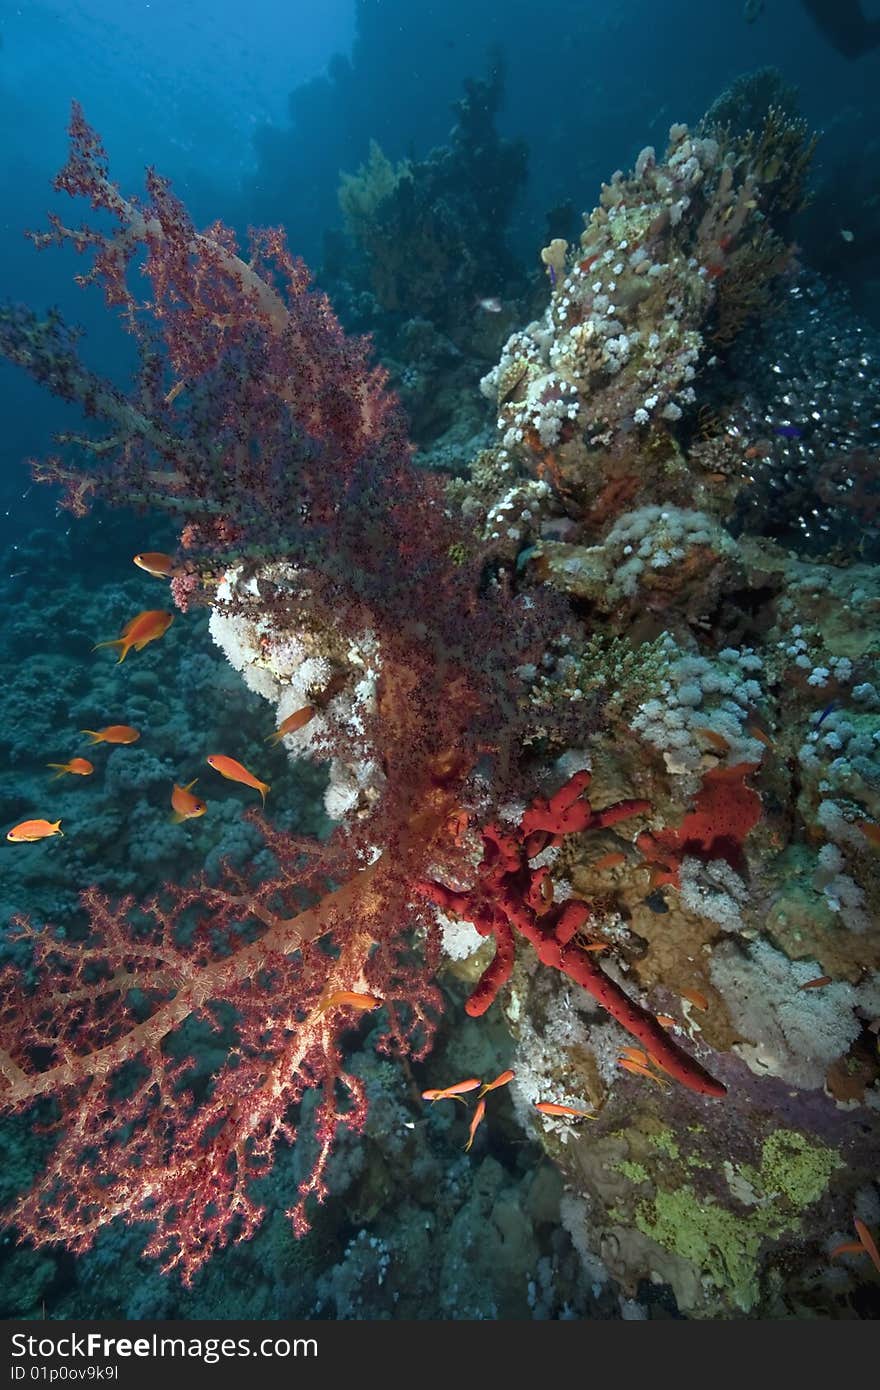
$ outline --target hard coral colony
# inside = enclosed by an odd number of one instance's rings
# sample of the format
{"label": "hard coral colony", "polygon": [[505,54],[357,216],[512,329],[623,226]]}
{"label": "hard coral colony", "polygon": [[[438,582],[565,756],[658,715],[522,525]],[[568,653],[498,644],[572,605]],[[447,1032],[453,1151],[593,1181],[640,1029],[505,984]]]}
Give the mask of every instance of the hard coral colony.
{"label": "hard coral colony", "polygon": [[[869,1125],[877,1106],[877,826],[880,725],[875,645],[852,591],[880,596],[875,569],[837,570],[730,525],[750,476],[750,439],[695,440],[698,391],[752,312],[779,289],[789,264],[785,219],[801,196],[809,146],[803,130],[779,123],[740,140],[722,126],[673,127],[665,159],[646,148],[629,176],[613,175],[576,246],[556,238],[541,252],[550,300],[543,317],[513,335],[481,388],[497,409],[498,442],[448,487],[413,463],[400,410],[365,342],[347,337],[279,231],[256,232],[246,253],[220,223],[200,234],[166,182],[150,172],[145,203],[126,199],[111,181],[101,141],[74,108],[70,157],[56,184],[112,217],[116,232],[70,231],[58,218],[38,241],[95,253],[84,281],[99,282],[141,347],[142,370],[128,398],[87,370],[59,318],[8,310],[0,321],[0,350],[59,395],[85,403],[109,434],[80,442],[86,468],[53,458],[34,467],[80,516],[96,501],[162,509],[182,527],[177,555],[137,557],[170,584],[177,607],[210,606],[212,635],[249,686],[275,705],[277,736],[292,754],[329,761],[328,813],[341,824],[325,843],[293,838],[250,810],[276,868],[169,885],[144,904],[84,890],[90,935],[80,944],[19,919],[39,983],[5,966],[0,1021],[0,1104],[21,1112],[50,1097],[65,1120],[42,1181],[8,1213],[24,1238],[86,1251],[111,1215],[152,1225],[146,1250],[189,1282],[217,1247],[252,1235],[264,1215],[250,1187],[294,1136],[296,1104],[317,1087],[314,1163],[288,1213],[298,1234],[327,1195],[326,1168],[338,1126],[364,1127],[366,1088],[347,1068],[340,1035],[361,1012],[380,1017],[378,1049],[420,1061],[429,1053],[442,1007],[436,972],[493,942],[494,957],[453,966],[477,981],[465,1009],[474,1018],[503,1007],[518,1049],[508,1082],[519,1119],[553,1153],[575,1193],[564,1210],[571,1237],[631,1293],[650,1272],[694,1315],[773,1309],[782,1241],[791,1298],[808,1307],[854,1208],[875,1225]],[[235,1038],[205,1091],[179,1045],[191,1018],[220,1029],[232,1006]],[[139,303],[126,275],[141,253],[152,299]],[[476,1078],[424,1092],[433,1101],[480,1085]],[[467,1147],[487,1113],[480,1099]],[[830,694],[840,703],[817,728]]]}

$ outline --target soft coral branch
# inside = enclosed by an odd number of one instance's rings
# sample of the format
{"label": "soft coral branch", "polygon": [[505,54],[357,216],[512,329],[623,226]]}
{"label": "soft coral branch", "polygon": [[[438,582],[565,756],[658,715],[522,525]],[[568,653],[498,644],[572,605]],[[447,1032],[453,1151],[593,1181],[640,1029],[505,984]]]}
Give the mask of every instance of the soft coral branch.
{"label": "soft coral branch", "polygon": [[[338,1036],[351,1020],[341,1008],[330,1015],[319,1006],[330,993],[369,982],[387,1004],[410,1015],[426,1047],[441,1004],[428,972],[404,961],[412,945],[400,928],[401,883],[385,855],[311,906],[286,918],[255,901],[253,914],[267,928],[247,942],[239,925],[251,904],[245,894],[203,884],[185,890],[171,885],[135,913],[131,898],[114,906],[93,889],[82,896],[91,928],[87,942],[74,945],[21,921],[20,933],[32,942],[39,984],[30,990],[11,966],[0,977],[0,1102],[8,1109],[26,1109],[39,1097],[51,1097],[59,1108],[56,1145],[40,1185],[19,1199],[10,1216],[22,1235],[38,1243],[64,1241],[75,1253],[87,1249],[102,1226],[115,1217],[154,1224],[145,1250],[189,1281],[215,1248],[253,1234],[263,1214],[249,1193],[249,1182],[270,1170],[277,1145],[295,1139],[294,1108],[311,1086],[323,1089],[315,1120],[319,1152],[290,1213],[298,1234],[308,1226],[306,1198],[326,1196],[324,1172],[337,1127],[361,1128],[366,1113],[362,1084],[345,1070]],[[196,1020],[211,1027],[226,1058],[210,1078],[200,1077],[181,1030]],[[283,874],[258,890],[263,898],[287,894],[299,871],[289,862]],[[339,947],[334,954],[322,948],[318,938],[331,930]],[[314,864],[300,871],[311,879]]]}
{"label": "soft coral branch", "polygon": [[[189,1280],[214,1248],[254,1230],[262,1214],[249,1195],[249,1180],[266,1172],[279,1142],[292,1139],[296,1107],[307,1088],[320,1088],[315,1166],[291,1211],[297,1231],[307,1220],[306,1199],[324,1197],[326,1162],[338,1124],[363,1124],[364,1091],[344,1067],[338,1038],[347,1015],[318,1011],[322,997],[366,985],[387,1007],[383,1049],[418,1057],[430,1046],[439,1008],[437,927],[411,899],[411,886],[447,853],[446,829],[481,753],[492,744],[507,771],[515,764],[522,687],[513,673],[536,653],[553,600],[534,593],[522,602],[495,576],[465,525],[447,512],[439,479],[414,467],[401,413],[363,339],[349,339],[278,230],[252,234],[246,255],[221,223],[198,232],[165,181],[149,171],[146,202],[125,198],[110,178],[104,147],[74,106],[70,157],[56,184],[111,219],[115,230],[70,229],[57,218],[38,244],[65,243],[93,259],[81,282],[98,284],[139,345],[140,371],[128,394],[95,376],[77,356],[75,338],[53,313],[42,321],[19,309],[0,312],[0,351],[105,428],[104,436],[73,439],[86,466],[56,458],[34,469],[38,477],[62,483],[69,506],[84,513],[94,500],[164,509],[185,521],[173,593],[183,603],[216,598],[216,576],[232,565],[250,568],[228,604],[282,637],[303,627],[327,633],[344,650],[354,634],[373,633],[381,654],[374,712],[364,714],[364,741],[380,755],[384,786],[369,814],[325,845],[309,847],[263,824],[279,874],[258,886],[228,869],[223,885],[169,886],[148,904],[110,904],[92,889],[84,897],[91,933],[78,950],[26,925],[39,985],[7,970],[0,1013],[0,1107],[22,1110],[45,1098],[60,1108],[59,1137],[43,1183],[18,1201],[11,1216],[25,1237],[84,1250],[111,1218],[153,1223],[148,1249]],[[192,1025],[212,1028],[225,1058],[211,1077],[199,1075]],[[273,566],[294,576],[286,588],[273,580]]]}

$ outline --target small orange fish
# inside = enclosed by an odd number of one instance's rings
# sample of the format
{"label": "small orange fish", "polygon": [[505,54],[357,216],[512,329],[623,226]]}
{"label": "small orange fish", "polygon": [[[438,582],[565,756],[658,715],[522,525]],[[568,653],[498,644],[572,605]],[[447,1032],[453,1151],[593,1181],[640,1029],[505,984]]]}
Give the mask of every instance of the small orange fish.
{"label": "small orange fish", "polygon": [[138,651],[142,650],[148,643],[162,636],[169,629],[174,615],[161,610],[148,610],[140,613],[126,624],[119,638],[98,643],[93,647],[93,651],[103,647],[117,646],[122,649],[117,664],[121,664],[132,647]]}
{"label": "small orange fish", "polygon": [[270,785],[260,781],[238,761],[224,755],[210,755],[207,759],[208,765],[220,773],[224,778],[238,782],[259,790],[264,806],[266,794],[270,791]]}
{"label": "small orange fish", "polygon": [[278,727],[276,731],[268,736],[267,741],[273,744],[280,742],[286,735],[294,733],[309,723],[314,717],[317,711],[314,705],[307,705],[288,716]]}
{"label": "small orange fish", "polygon": [[627,1047],[621,1050],[620,1056],[626,1058],[643,1066],[647,1066],[649,1058],[647,1052],[639,1048],[633,1047]]}
{"label": "small orange fish", "polygon": [[856,826],[862,833],[873,847],[880,848],[880,824],[863,820],[855,822]]}
{"label": "small orange fish", "polygon": [[824,975],[813,979],[812,979],[800,985],[798,989],[804,990],[820,988],[832,983],[832,976]]}
{"label": "small orange fish", "polygon": [[65,763],[50,763],[46,767],[57,769],[56,778],[69,774],[85,776],[91,775],[94,771],[94,765],[85,758],[77,757]]}
{"label": "small orange fish", "polygon": [[321,1014],[331,1008],[338,1007],[349,1007],[361,1011],[369,1011],[381,1006],[383,1000],[370,994],[339,990],[332,993],[320,1001],[316,1013]]}
{"label": "small orange fish", "polygon": [[832,1259],[844,1254],[857,1254],[862,1255],[866,1253],[864,1248],[860,1241],[845,1242],[835,1247],[830,1253],[829,1258]]}
{"label": "small orange fish", "polygon": [[679,990],[680,996],[702,1011],[707,1011],[709,1007],[709,1002],[706,996],[702,992],[695,990]]}
{"label": "small orange fish", "polygon": [[587,942],[585,943],[581,943],[580,948],[584,951],[594,953],[604,951],[610,948],[607,942]]}
{"label": "small orange fish", "polygon": [[657,1022],[664,1028],[673,1028],[678,1026],[677,1020],[671,1016],[664,1014],[657,1014],[656,1017]]}
{"label": "small orange fish", "polygon": [[647,1067],[625,1057],[618,1057],[618,1064],[619,1067],[633,1074],[642,1076],[653,1081],[661,1087],[661,1089],[668,1085],[664,1078],[659,1076],[653,1072]]}
{"label": "small orange fish", "polygon": [[534,1103],[537,1110],[547,1116],[577,1119],[596,1119],[595,1114],[563,1104],[543,1101]]}
{"label": "small orange fish", "polygon": [[712,728],[700,726],[695,728],[694,732],[702,736],[712,747],[716,752],[722,755],[726,755],[730,752],[731,746],[729,740],[724,736]]}
{"label": "small orange fish", "polygon": [[480,1100],[475,1110],[471,1123],[469,1131],[469,1137],[464,1151],[468,1152],[472,1146],[476,1131],[485,1116],[486,1104],[485,1100]]}
{"label": "small orange fish", "polygon": [[166,579],[172,578],[179,573],[179,569],[170,555],[158,552],[144,552],[133,556],[133,563],[154,577]]}
{"label": "small orange fish", "polygon": [[515,1078],[515,1072],[509,1069],[504,1071],[491,1082],[483,1084],[480,1094],[482,1096],[491,1091],[507,1084]]}
{"label": "small orange fish", "polygon": [[470,813],[462,808],[459,808],[448,817],[446,824],[447,832],[457,846],[461,847],[464,842],[464,836],[469,827],[471,818]]}
{"label": "small orange fish", "polygon": [[760,742],[769,749],[773,749],[773,742],[769,735],[757,725],[752,723],[747,726],[748,735]]}
{"label": "small orange fish", "polygon": [[82,734],[88,734],[94,743],[104,742],[110,744],[116,744],[123,745],[132,744],[140,738],[140,732],[133,728],[122,724],[109,726],[97,731],[86,729],[79,730]]}
{"label": "small orange fish", "polygon": [[323,709],[334,697],[349,684],[351,677],[344,672],[340,671],[331,677],[327,684],[314,698],[316,704]]}
{"label": "small orange fish", "polygon": [[63,837],[64,833],[60,828],[60,819],[54,823],[44,819],[35,819],[20,823],[7,832],[7,840],[13,842],[34,842],[57,834]]}
{"label": "small orange fish", "polygon": [[857,1216],[854,1220],[854,1226],[860,1241],[865,1250],[868,1254],[878,1273],[880,1273],[880,1251],[865,1224]]}
{"label": "small orange fish", "polygon": [[442,1089],[430,1089],[422,1093],[422,1098],[434,1102],[448,1098],[459,1100],[463,1103],[462,1094],[476,1089],[481,1083],[479,1078],[470,1078]]}
{"label": "small orange fish", "polygon": [[614,852],[612,851],[602,856],[592,864],[592,868],[597,871],[602,871],[616,867],[626,862],[626,855],[621,852]]}
{"label": "small orange fish", "polygon": [[174,784],[171,799],[173,810],[171,820],[176,824],[192,818],[196,818],[204,814],[207,809],[206,803],[192,794],[190,789],[198,779],[195,779],[184,787]]}

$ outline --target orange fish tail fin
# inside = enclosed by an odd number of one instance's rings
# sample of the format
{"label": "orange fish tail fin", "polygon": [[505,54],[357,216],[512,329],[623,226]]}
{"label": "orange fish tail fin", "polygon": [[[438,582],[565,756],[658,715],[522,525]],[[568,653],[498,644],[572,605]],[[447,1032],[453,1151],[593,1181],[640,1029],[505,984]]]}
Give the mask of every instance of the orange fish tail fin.
{"label": "orange fish tail fin", "polygon": [[[120,646],[125,647],[125,638],[119,638],[117,639],[112,639],[98,643],[93,646],[92,651],[107,647]],[[125,658],[123,653],[123,657],[120,657],[120,661]]]}
{"label": "orange fish tail fin", "polygon": [[66,774],[69,770],[65,764],[53,763],[45,765],[49,768],[54,768],[59,769],[52,780],[56,780]]}
{"label": "orange fish tail fin", "polygon": [[64,833],[60,827],[60,820],[54,824],[54,829],[56,833],[64,837]]}
{"label": "orange fish tail fin", "polygon": [[262,806],[265,807],[266,796],[271,789],[270,784],[260,783],[259,787],[262,800]]}
{"label": "orange fish tail fin", "polygon": [[88,729],[81,729],[79,733],[88,735],[91,739],[93,743],[98,743],[102,741],[102,736],[99,732]]}
{"label": "orange fish tail fin", "polygon": [[270,734],[265,741],[273,745],[279,743],[283,737],[281,730],[279,729]]}

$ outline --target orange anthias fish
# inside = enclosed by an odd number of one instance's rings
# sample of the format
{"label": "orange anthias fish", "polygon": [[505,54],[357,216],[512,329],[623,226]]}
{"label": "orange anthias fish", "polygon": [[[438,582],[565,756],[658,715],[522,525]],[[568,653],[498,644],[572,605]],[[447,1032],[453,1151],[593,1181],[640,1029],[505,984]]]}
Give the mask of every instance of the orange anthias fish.
{"label": "orange anthias fish", "polygon": [[631,1073],[652,1080],[663,1089],[669,1084],[665,1079],[649,1069],[649,1067],[637,1061],[622,1055],[618,1058],[618,1066]]}
{"label": "orange anthias fish", "polygon": [[634,1047],[626,1047],[621,1050],[620,1057],[625,1057],[632,1061],[637,1063],[644,1067],[648,1065],[649,1057],[647,1053],[642,1049]]}
{"label": "orange anthias fish", "polygon": [[154,577],[168,579],[175,577],[179,572],[179,568],[171,556],[160,552],[144,552],[133,556],[133,563]]}
{"label": "orange anthias fish", "polygon": [[224,755],[211,755],[206,759],[209,765],[227,779],[242,783],[255,789],[259,790],[264,805],[266,795],[270,789],[270,785],[259,780],[238,761]]}
{"label": "orange anthias fish", "polygon": [[798,990],[809,990],[824,987],[832,982],[832,976],[824,975],[813,979],[812,979],[800,985]]}
{"label": "orange anthias fish", "polygon": [[697,990],[678,990],[681,997],[702,1011],[707,1011],[709,1007],[709,1002],[705,994]]}
{"label": "orange anthias fish", "polygon": [[161,610],[147,610],[139,614],[127,623],[120,637],[96,644],[92,650],[110,646],[117,646],[122,649],[117,664],[123,662],[130,648],[140,651],[150,642],[162,636],[169,629],[174,615]]}
{"label": "orange anthias fish", "polygon": [[422,1098],[434,1102],[445,1099],[461,1100],[461,1103],[465,1103],[461,1095],[475,1089],[482,1084],[479,1078],[470,1078],[442,1089],[429,1089],[422,1093]]}
{"label": "orange anthias fish", "polygon": [[339,1007],[349,1007],[361,1011],[369,1011],[381,1006],[383,1000],[370,994],[341,990],[334,992],[319,1002],[317,1013],[321,1014],[330,1008]]}
{"label": "orange anthias fish", "polygon": [[855,1254],[864,1255],[866,1252],[864,1247],[860,1241],[849,1241],[836,1246],[830,1253],[829,1258],[833,1259],[844,1254]]}
{"label": "orange anthias fish", "polygon": [[766,731],[756,724],[752,723],[747,726],[748,735],[760,742],[769,749],[773,749],[773,741]]}
{"label": "orange anthias fish", "polygon": [[469,1137],[464,1151],[468,1152],[472,1146],[476,1131],[485,1116],[486,1104],[485,1100],[480,1100],[475,1110],[471,1123],[469,1131]]}
{"label": "orange anthias fish", "polygon": [[173,813],[171,818],[174,823],[180,823],[186,820],[204,815],[207,809],[206,803],[192,794],[190,789],[198,779],[195,779],[184,787],[174,784],[171,799]]}
{"label": "orange anthias fish", "polygon": [[65,763],[50,763],[46,767],[57,769],[56,778],[69,774],[85,776],[91,775],[94,771],[94,765],[85,758],[77,757]]}
{"label": "orange anthias fish", "polygon": [[563,1104],[543,1101],[535,1103],[535,1108],[541,1113],[548,1116],[578,1119],[592,1119],[596,1118],[595,1114]]}
{"label": "orange anthias fish", "polygon": [[612,851],[602,856],[593,863],[591,867],[598,872],[617,867],[626,862],[626,856],[623,852]]}
{"label": "orange anthias fish", "polygon": [[86,729],[79,730],[82,734],[88,734],[94,743],[104,742],[110,744],[118,744],[123,745],[132,744],[140,738],[140,732],[131,727],[119,724],[109,726],[97,731]]}
{"label": "orange anthias fish", "polygon": [[730,742],[719,732],[709,727],[700,726],[695,728],[694,732],[702,736],[710,744],[714,751],[722,755],[726,755],[730,752],[731,748]]}
{"label": "orange anthias fish", "polygon": [[872,1236],[864,1222],[857,1217],[854,1220],[854,1226],[861,1244],[870,1257],[876,1269],[880,1274],[880,1252]]}
{"label": "orange anthias fish", "polygon": [[515,1078],[515,1071],[508,1069],[499,1074],[494,1080],[488,1083],[483,1083],[482,1089],[480,1094],[482,1096],[491,1091],[507,1084]]}
{"label": "orange anthias fish", "polygon": [[60,819],[54,823],[44,819],[35,819],[20,823],[7,832],[7,840],[13,842],[34,842],[50,836],[59,835],[63,837],[64,833],[60,828]]}
{"label": "orange anthias fish", "polygon": [[857,827],[874,848],[880,848],[880,824],[873,822],[861,820],[855,822]]}
{"label": "orange anthias fish", "polygon": [[277,745],[286,735],[294,733],[309,723],[314,717],[317,711],[314,705],[307,705],[288,716],[279,726],[275,732],[269,735],[266,741]]}

